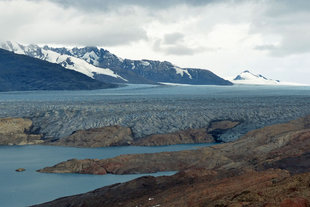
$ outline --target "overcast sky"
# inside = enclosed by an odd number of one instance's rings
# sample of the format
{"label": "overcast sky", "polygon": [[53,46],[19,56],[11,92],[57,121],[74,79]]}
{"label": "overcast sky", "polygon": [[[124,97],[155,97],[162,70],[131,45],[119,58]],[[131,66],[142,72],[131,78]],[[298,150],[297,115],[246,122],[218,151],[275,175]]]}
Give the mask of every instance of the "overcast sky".
{"label": "overcast sky", "polygon": [[22,43],[47,44],[71,46],[100,46],[123,58],[166,60],[182,67],[195,67],[208,69],[223,77],[234,76],[244,70],[249,70],[255,73],[260,73],[270,78],[310,84],[310,0],[163,0],[0,0],[0,41],[11,40]]}

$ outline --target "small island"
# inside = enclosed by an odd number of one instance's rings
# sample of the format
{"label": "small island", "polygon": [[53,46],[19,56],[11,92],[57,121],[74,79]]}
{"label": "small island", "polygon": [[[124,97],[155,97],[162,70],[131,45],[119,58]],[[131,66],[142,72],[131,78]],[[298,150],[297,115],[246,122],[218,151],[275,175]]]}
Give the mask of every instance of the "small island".
{"label": "small island", "polygon": [[18,172],[22,172],[26,170],[25,168],[19,168],[14,171]]}

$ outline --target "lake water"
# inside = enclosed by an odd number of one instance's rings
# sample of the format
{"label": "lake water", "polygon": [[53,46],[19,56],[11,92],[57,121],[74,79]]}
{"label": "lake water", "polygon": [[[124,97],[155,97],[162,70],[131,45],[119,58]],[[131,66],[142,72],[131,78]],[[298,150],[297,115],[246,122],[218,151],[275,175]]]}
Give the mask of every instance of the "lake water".
{"label": "lake water", "polygon": [[[88,158],[107,158],[116,156],[122,154],[145,153],[150,153],[166,151],[175,151],[188,149],[192,149],[203,146],[208,146],[211,144],[194,145],[179,145],[155,147],[140,147],[132,146],[101,148],[77,148],[69,147],[41,146],[37,145],[33,146],[0,146],[0,207],[22,207],[49,201],[60,197],[87,192],[98,188],[116,183],[123,182],[142,176],[141,174],[131,175],[101,175],[67,174],[49,174],[36,172],[36,170],[47,166],[51,166],[57,163],[73,158],[81,159]],[[173,175],[176,172],[163,172],[159,173],[149,174],[154,176],[167,175]],[[14,172],[18,168],[26,168],[25,172]]]}

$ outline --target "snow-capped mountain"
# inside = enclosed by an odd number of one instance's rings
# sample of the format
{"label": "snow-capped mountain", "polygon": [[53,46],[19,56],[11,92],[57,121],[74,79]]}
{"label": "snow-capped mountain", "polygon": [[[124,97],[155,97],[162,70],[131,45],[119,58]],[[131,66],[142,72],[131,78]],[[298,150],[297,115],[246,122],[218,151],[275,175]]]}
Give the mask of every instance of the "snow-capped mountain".
{"label": "snow-capped mountain", "polygon": [[[58,53],[73,56],[82,59],[91,64],[98,67],[105,68],[109,68],[119,75],[126,79],[130,83],[156,83],[163,82],[187,84],[203,84],[226,85],[231,85],[231,83],[217,76],[211,72],[207,70],[185,68],[181,68],[172,64],[172,63],[166,61],[162,62],[161,61],[145,60],[136,60],[124,59],[120,58],[106,50],[95,47],[74,48],[70,50],[66,48],[53,48],[45,46],[44,48]],[[107,81],[100,76],[95,76],[96,79],[101,80]]]}
{"label": "snow-capped mountain", "polygon": [[252,73],[248,70],[245,70],[237,76],[232,80],[230,81],[233,82],[235,84],[241,84],[258,85],[279,85],[282,83],[278,80],[275,80],[269,79],[260,74],[257,75]]}
{"label": "snow-capped mountain", "polygon": [[127,80],[116,74],[111,70],[107,68],[100,68],[93,65],[80,58],[77,58],[68,54],[61,54],[48,49],[47,47],[42,48],[36,45],[30,45],[26,46],[13,42],[8,41],[1,44],[0,48],[13,52],[17,54],[21,54],[36,58],[50,62],[59,64],[64,67],[84,74],[92,78],[97,74],[108,76],[112,78],[119,79],[123,81],[127,81]]}
{"label": "snow-capped mountain", "polygon": [[40,47],[36,45],[29,45],[27,46],[8,41],[0,44],[0,48],[6,49],[15,53],[22,54],[48,61],[53,63],[57,63],[68,69],[74,70],[82,73],[97,80],[116,83],[156,83],[165,82],[170,83],[191,84],[214,85],[232,85],[232,83],[219,77],[210,71],[201,69],[183,68],[178,67],[167,61],[139,60],[132,60],[120,58],[106,50],[101,48],[93,47],[75,48],[69,49],[64,47],[62,48],[53,48],[48,46]]}
{"label": "snow-capped mountain", "polygon": [[81,73],[72,70],[68,70],[58,64],[52,63],[35,58],[24,55],[16,54],[12,52],[2,49],[0,49],[0,91],[17,91],[40,90],[81,90],[98,89],[116,87],[116,85],[104,83],[93,79]]}

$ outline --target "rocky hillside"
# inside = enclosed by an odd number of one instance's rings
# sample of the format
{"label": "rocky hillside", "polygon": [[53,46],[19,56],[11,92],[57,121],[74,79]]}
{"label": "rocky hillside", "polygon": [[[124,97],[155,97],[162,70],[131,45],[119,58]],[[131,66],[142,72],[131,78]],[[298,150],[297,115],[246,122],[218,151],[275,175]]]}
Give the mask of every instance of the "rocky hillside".
{"label": "rocky hillside", "polygon": [[38,144],[43,143],[43,140],[41,140],[42,135],[38,134],[31,133],[32,123],[32,121],[28,119],[18,118],[1,118],[0,121],[0,145],[19,145],[34,144]]}
{"label": "rocky hillside", "polygon": [[172,176],[154,177],[142,177],[129,182],[109,186],[84,194],[62,198],[38,206],[58,207],[83,206],[161,206],[235,206],[302,207],[308,207],[310,203],[310,164],[309,160],[310,154],[310,116],[286,123],[275,125],[252,131],[237,141],[196,150],[137,155],[126,155],[104,160],[70,160],[49,168],[44,168],[41,172],[106,174],[104,173],[124,174],[176,170],[180,172]]}
{"label": "rocky hillside", "polygon": [[310,173],[298,175],[290,176],[288,172],[284,170],[269,170],[260,172],[248,171],[239,174],[235,172],[223,172],[209,171],[201,169],[190,169],[172,176],[154,177],[150,176],[146,177],[142,177],[129,182],[105,187],[83,194],[58,199],[54,201],[38,205],[36,207],[72,207],[76,206],[95,207],[116,207],[120,206],[133,207],[139,206],[144,207],[154,206],[159,207],[216,207],[224,206],[231,207],[246,207],[244,206],[259,207],[263,206],[270,207],[308,207],[309,203],[310,191],[308,185],[310,181]]}
{"label": "rocky hillside", "polygon": [[51,63],[24,55],[20,55],[1,49],[0,50],[0,91],[16,91],[39,90],[76,90],[97,89],[115,87],[113,84],[108,84],[101,82],[95,80],[85,75],[72,70],[67,70],[59,65]]}
{"label": "rocky hillside", "polygon": [[[272,166],[284,159],[286,160],[292,157],[298,156],[300,158],[307,155],[310,151],[310,116],[287,123],[275,125],[252,131],[248,133],[237,141],[229,143],[203,148],[196,150],[172,152],[167,152],[151,154],[122,155],[118,157],[108,159],[92,161],[99,169],[103,169],[108,173],[116,174],[139,173],[148,173],[160,171],[173,171],[184,170],[191,167],[211,169],[215,168],[224,170],[240,168],[245,166],[254,169],[263,169],[267,166]],[[93,169],[86,164],[90,160],[70,160],[51,167],[44,168],[39,172],[58,172],[85,173],[96,174],[97,169]],[[306,166],[310,167],[310,163]]]}
{"label": "rocky hillside", "polygon": [[132,60],[120,58],[106,50],[101,48],[93,47],[75,48],[71,49],[65,48],[53,48],[48,46],[40,47],[36,45],[30,45],[26,46],[13,42],[8,41],[1,44],[0,47],[18,54],[23,54],[43,60],[59,64],[65,68],[77,71],[95,79],[105,82],[122,83],[133,83],[156,84],[162,82],[187,84],[216,85],[232,85],[232,83],[219,77],[210,71],[202,69],[182,68],[178,67],[167,61],[139,60]]}
{"label": "rocky hillside", "polygon": [[133,139],[132,132],[130,128],[116,125],[117,126],[110,126],[99,128],[93,128],[85,130],[80,130],[73,132],[70,136],[50,142],[45,143],[51,145],[63,146],[86,147],[102,147],[122,145],[128,145],[132,143]]}
{"label": "rocky hillside", "polygon": [[192,129],[180,130],[172,133],[160,134],[155,134],[148,136],[142,138],[136,139],[133,135],[131,128],[116,125],[98,128],[93,128],[85,130],[79,130],[74,132],[69,136],[57,140],[53,140],[50,142],[45,143],[51,145],[63,146],[86,147],[104,147],[111,146],[128,145],[151,146],[182,144],[203,143],[210,143],[221,142],[218,139],[219,135],[223,133],[227,130],[231,129],[235,127],[240,123],[236,121],[225,120],[221,121],[212,121],[207,128]]}

